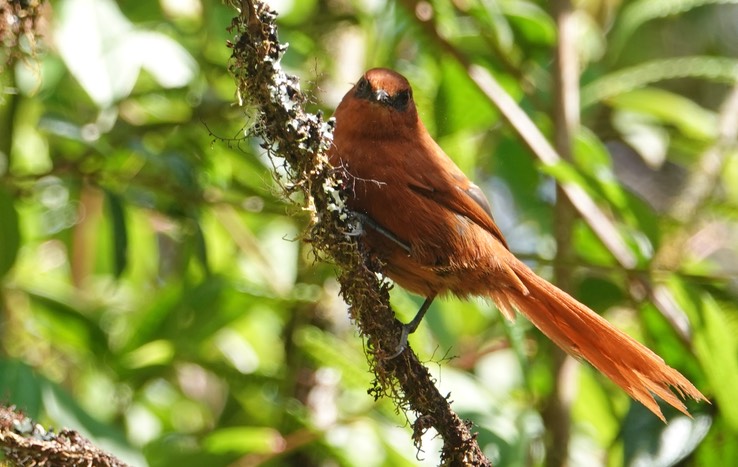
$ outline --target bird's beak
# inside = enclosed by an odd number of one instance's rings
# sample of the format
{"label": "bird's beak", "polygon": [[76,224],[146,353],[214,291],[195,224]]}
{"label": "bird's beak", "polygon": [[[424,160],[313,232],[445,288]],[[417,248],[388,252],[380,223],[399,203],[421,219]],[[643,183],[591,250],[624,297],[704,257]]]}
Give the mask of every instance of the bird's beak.
{"label": "bird's beak", "polygon": [[390,94],[385,91],[386,90],[380,89],[376,91],[375,90],[374,96],[375,100],[379,102],[384,103],[388,101],[390,96],[388,95]]}

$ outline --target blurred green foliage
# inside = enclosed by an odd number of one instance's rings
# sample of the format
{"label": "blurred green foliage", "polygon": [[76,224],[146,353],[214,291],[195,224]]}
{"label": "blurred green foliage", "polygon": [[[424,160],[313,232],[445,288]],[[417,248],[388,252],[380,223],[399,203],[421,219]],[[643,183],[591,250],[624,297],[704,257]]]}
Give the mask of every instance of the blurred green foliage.
{"label": "blurred green foliage", "polygon": [[[439,441],[426,434],[422,452],[415,452],[405,418],[386,400],[372,401],[362,342],[349,322],[330,266],[319,262],[299,238],[306,217],[285,202],[263,150],[243,135],[250,122],[235,104],[233,79],[227,73],[230,7],[203,1],[57,0],[43,10],[38,50],[22,40],[20,56],[1,48],[0,139],[0,398],[49,424],[74,428],[133,465],[280,465],[436,465]],[[330,111],[363,70],[372,66],[393,67],[411,79],[422,118],[450,155],[489,195],[512,249],[549,276],[555,247],[552,178],[579,183],[614,219],[640,261],[638,271],[623,271],[587,225],[578,219],[573,226],[573,293],[645,343],[691,379],[714,403],[691,407],[694,420],[667,411],[668,427],[589,367],[566,365],[558,375],[546,341],[524,321],[507,324],[487,302],[448,300],[436,303],[411,343],[437,374],[442,393],[450,393],[456,410],[475,423],[480,442],[497,466],[542,465],[549,428],[541,415],[557,384],[572,398],[568,465],[732,465],[738,463],[738,308],[736,304],[738,179],[735,136],[721,134],[719,122],[732,110],[724,103],[738,76],[738,7],[725,0],[575,1],[582,88],[582,123],[571,163],[540,171],[540,165],[424,25],[427,18],[457,52],[490,69],[509,93],[550,137],[555,92],[552,59],[558,32],[548,2],[520,0],[487,1],[287,0],[270,2],[280,13],[281,39],[291,45],[282,62],[316,98],[313,110]],[[700,163],[713,148],[725,161],[693,215],[682,216],[675,203],[705,167]],[[644,278],[673,299],[672,317],[630,287],[632,277]],[[407,321],[421,300],[395,289],[392,298],[400,318]]]}

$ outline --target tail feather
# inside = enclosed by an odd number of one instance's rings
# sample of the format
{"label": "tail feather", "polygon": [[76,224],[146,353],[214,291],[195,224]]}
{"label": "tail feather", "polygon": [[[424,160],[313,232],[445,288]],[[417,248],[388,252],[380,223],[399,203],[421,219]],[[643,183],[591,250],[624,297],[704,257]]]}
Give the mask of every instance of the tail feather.
{"label": "tail feather", "polygon": [[528,295],[512,288],[503,288],[492,291],[489,296],[505,311],[505,316],[510,318],[510,305],[514,306],[548,337],[569,354],[585,359],[619,386],[633,398],[641,403],[665,422],[664,417],[653,395],[657,396],[689,417],[686,405],[673,393],[672,388],[682,398],[691,397],[696,400],[707,400],[693,384],[677,371],[666,364],[663,359],[637,341],[616,328],[600,316],[564,292],[538,276],[521,262],[516,260],[513,269],[528,290]]}

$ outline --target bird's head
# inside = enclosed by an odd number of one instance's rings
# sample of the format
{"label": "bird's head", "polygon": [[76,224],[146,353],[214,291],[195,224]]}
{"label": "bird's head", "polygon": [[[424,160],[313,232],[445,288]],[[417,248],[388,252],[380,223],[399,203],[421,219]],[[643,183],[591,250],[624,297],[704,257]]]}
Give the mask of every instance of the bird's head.
{"label": "bird's head", "polygon": [[395,112],[411,112],[415,110],[415,106],[413,101],[411,86],[405,77],[395,71],[383,68],[375,68],[366,72],[356,84],[353,89],[353,98],[365,101],[371,104],[380,106]]}
{"label": "bird's head", "polygon": [[421,126],[412,96],[412,90],[406,78],[394,71],[382,68],[375,68],[366,72],[345,96],[336,110],[335,116],[340,130],[339,134],[374,139],[389,139],[409,137]]}

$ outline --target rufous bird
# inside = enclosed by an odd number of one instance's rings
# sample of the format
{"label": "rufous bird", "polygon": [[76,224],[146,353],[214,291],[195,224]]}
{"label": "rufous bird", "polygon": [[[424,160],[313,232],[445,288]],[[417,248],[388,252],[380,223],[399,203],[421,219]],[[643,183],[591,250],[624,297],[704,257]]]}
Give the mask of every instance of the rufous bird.
{"label": "rufous bird", "polygon": [[403,326],[402,351],[409,333],[414,332],[434,298],[439,295],[452,294],[459,297],[482,296],[491,298],[505,317],[512,320],[517,310],[567,353],[586,360],[659,417],[665,421],[654,394],[685,414],[690,415],[678,396],[707,400],[693,384],[656,354],[612,325],[580,302],[539,276],[513,255],[493,218],[490,204],[479,187],[470,181],[432,138],[419,118],[409,83],[405,77],[389,69],[376,68],[367,71],[342,100],[335,113],[336,124],[333,145],[329,153],[331,164],[343,173],[350,209],[357,213],[363,224],[361,239],[384,264],[383,273],[406,290],[427,298],[413,320]]}

